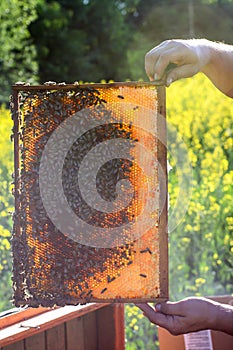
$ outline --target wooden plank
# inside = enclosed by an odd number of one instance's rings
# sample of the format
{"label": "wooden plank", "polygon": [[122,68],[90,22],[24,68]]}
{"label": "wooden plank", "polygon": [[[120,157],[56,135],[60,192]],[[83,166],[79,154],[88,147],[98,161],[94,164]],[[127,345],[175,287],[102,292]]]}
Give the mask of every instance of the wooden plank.
{"label": "wooden plank", "polygon": [[6,327],[8,327],[19,322],[24,321],[28,319],[37,315],[42,314],[50,310],[52,310],[48,308],[41,307],[37,308],[27,308],[29,309],[19,311],[1,318],[0,321],[0,330]]}
{"label": "wooden plank", "polygon": [[213,348],[216,349],[232,350],[233,348],[233,336],[219,331],[211,331],[212,340],[213,344]]}
{"label": "wooden plank", "polygon": [[84,316],[83,316],[84,336],[85,346],[85,350],[98,350],[97,333],[97,327],[96,312],[92,312],[88,314]]}
{"label": "wooden plank", "polygon": [[2,348],[0,350],[24,350],[24,341],[20,341]]}
{"label": "wooden plank", "polygon": [[46,350],[64,350],[65,348],[65,326],[63,322],[62,324],[52,328],[46,331],[46,337],[45,335],[46,341]]}
{"label": "wooden plank", "polygon": [[98,349],[105,350],[125,350],[124,329],[124,308],[122,304],[118,304],[116,305],[111,305],[96,312],[97,318],[98,345]]}
{"label": "wooden plank", "polygon": [[46,350],[45,339],[45,332],[40,333],[36,334],[31,337],[27,338],[25,341],[25,350]]}
{"label": "wooden plank", "polygon": [[83,317],[79,318],[77,318],[66,322],[66,350],[85,350],[84,336]]}
{"label": "wooden plank", "polygon": [[60,308],[53,309],[49,309],[44,313],[30,318],[23,322],[20,322],[8,327],[3,328],[0,332],[0,343],[2,347],[26,338],[44,331],[74,318],[83,316],[88,313],[104,307],[109,304],[89,304],[82,306],[67,306]]}
{"label": "wooden plank", "polygon": [[125,331],[124,312],[124,304],[118,304],[114,305],[114,320],[115,326],[114,324],[115,334],[115,350],[124,350],[125,348]]}
{"label": "wooden plank", "polygon": [[28,337],[32,334],[34,333],[34,329],[27,328],[21,327],[20,323],[15,324],[15,325],[7,327],[4,329],[0,331],[0,343],[3,347],[19,341]]}
{"label": "wooden plank", "polygon": [[98,340],[98,345],[99,349],[104,350],[110,349],[115,350],[115,346],[114,342],[115,336],[114,330],[113,309],[114,308],[107,307],[102,310],[102,312],[97,312],[97,320]]}
{"label": "wooden plank", "polygon": [[167,350],[176,349],[185,350],[184,338],[183,335],[172,336],[166,329],[159,327],[158,328],[158,332],[160,348],[162,350]]}

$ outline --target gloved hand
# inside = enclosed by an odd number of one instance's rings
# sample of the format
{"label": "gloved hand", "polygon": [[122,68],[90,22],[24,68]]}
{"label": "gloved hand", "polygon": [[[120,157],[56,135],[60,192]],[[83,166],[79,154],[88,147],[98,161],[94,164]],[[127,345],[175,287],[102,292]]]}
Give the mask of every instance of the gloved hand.
{"label": "gloved hand", "polygon": [[200,71],[207,64],[210,59],[211,54],[208,45],[206,44],[207,40],[166,40],[148,52],[145,57],[145,69],[150,80],[159,80],[165,78],[168,87],[172,82],[181,78],[191,77]]}
{"label": "gloved hand", "polygon": [[208,77],[217,88],[229,97],[233,98],[233,46],[214,42],[204,39],[191,39],[189,40],[166,40],[148,52],[145,57],[145,70],[150,80],[164,80],[166,85],[168,86],[173,82],[181,78],[185,78],[190,77],[201,71]]}

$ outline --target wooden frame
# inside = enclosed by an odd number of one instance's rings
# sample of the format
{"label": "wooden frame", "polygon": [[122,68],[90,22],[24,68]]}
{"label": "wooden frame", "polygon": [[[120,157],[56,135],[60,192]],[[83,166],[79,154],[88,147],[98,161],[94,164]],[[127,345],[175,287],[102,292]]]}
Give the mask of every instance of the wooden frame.
{"label": "wooden frame", "polygon": [[[157,83],[145,83],[127,82],[125,83],[93,84],[76,85],[76,84],[59,85],[19,86],[13,86],[12,107],[12,117],[14,122],[13,135],[15,154],[15,203],[14,232],[13,241],[15,302],[16,306],[23,305],[37,306],[41,305],[46,306],[73,304],[89,302],[148,302],[168,299],[168,248],[167,225],[167,176],[166,143],[166,119],[165,88]],[[88,93],[95,94],[96,104],[102,101],[107,102],[102,97],[107,98],[105,94],[107,90],[111,91],[126,88],[135,91],[147,89],[151,95],[153,90],[157,92],[149,99],[149,107],[156,110],[157,116],[157,136],[157,143],[156,147],[158,167],[158,181],[161,188],[159,193],[158,226],[158,251],[157,266],[159,266],[159,272],[157,275],[158,291],[155,293],[148,292],[135,297],[133,292],[128,297],[120,295],[120,291],[111,298],[111,293],[105,297],[108,284],[99,288],[99,294],[93,295],[89,292],[84,293],[80,283],[74,286],[80,295],[70,297],[64,297],[63,291],[58,298],[49,300],[48,294],[45,298],[32,297],[34,289],[31,277],[33,274],[29,267],[25,273],[25,265],[28,266],[28,258],[31,254],[24,228],[22,217],[28,213],[27,209],[22,210],[22,197],[25,203],[29,197],[23,197],[21,185],[24,181],[26,185],[28,180],[22,180],[21,163],[24,158],[20,152],[20,143],[25,149],[25,144],[20,141],[23,137],[20,128],[22,127],[27,131],[23,124],[21,117],[22,112],[21,107],[22,101],[19,101],[21,94],[29,95],[38,91],[41,96],[46,93],[51,94],[55,92],[66,94],[69,90],[77,94],[84,91],[85,99]],[[123,245],[125,257],[124,261],[124,265],[134,263],[130,260],[132,254],[142,252],[154,253],[150,248],[138,248],[138,252],[132,243],[127,243]],[[105,277],[108,283],[116,280],[116,275],[108,273]],[[134,104],[133,110],[137,110],[142,102],[137,98],[137,105]],[[148,276],[139,271],[138,275],[144,278]],[[36,105],[29,107],[31,115]],[[124,97],[118,93],[117,98],[124,99]],[[39,266],[35,275],[34,280],[39,272]],[[144,291],[148,286],[142,284]],[[34,150],[34,154],[38,149],[38,145]],[[40,241],[38,235],[35,240]],[[157,98],[153,102],[153,96]],[[23,105],[26,100],[27,96],[23,101]],[[42,289],[46,291],[45,285]],[[130,251],[129,256],[125,255]],[[25,288],[25,280],[27,285]]]}

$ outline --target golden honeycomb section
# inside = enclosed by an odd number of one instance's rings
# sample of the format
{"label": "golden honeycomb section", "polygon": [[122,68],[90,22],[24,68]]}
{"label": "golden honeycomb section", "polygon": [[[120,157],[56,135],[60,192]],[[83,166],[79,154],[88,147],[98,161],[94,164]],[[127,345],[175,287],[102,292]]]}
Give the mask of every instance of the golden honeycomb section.
{"label": "golden honeycomb section", "polygon": [[[161,261],[166,263],[167,256],[166,223],[158,216],[161,212],[160,187],[158,174],[159,160],[166,164],[166,153],[160,154],[158,122],[159,97],[158,88],[153,84],[125,83],[114,84],[78,85],[49,87],[41,86],[19,89],[15,92],[13,109],[15,153],[15,207],[13,240],[14,276],[13,275],[15,305],[46,306],[73,304],[92,302],[108,302],[151,301],[160,298],[167,298],[167,265],[161,270]],[[42,161],[48,161],[48,165],[45,194],[55,198],[50,207],[46,207],[41,186],[40,175]],[[71,235],[65,208],[60,210],[57,205],[61,192],[78,223]],[[70,147],[61,163],[59,157],[70,142]],[[59,181],[63,190],[53,193],[53,188]],[[48,147],[54,147],[54,157],[49,154]],[[58,132],[64,132],[64,138],[56,138]],[[56,178],[58,166],[61,171],[57,182]],[[57,222],[65,222],[61,228]]]}

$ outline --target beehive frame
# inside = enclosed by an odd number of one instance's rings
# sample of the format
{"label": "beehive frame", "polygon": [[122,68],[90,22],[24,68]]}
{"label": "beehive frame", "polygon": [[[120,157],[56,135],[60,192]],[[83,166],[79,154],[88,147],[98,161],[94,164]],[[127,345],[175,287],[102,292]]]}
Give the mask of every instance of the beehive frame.
{"label": "beehive frame", "polygon": [[[31,86],[25,85],[14,85],[11,106],[13,119],[15,206],[12,247],[13,251],[13,281],[15,305],[48,306],[84,303],[89,302],[149,302],[168,299],[168,252],[167,229],[167,184],[165,87],[155,83],[127,82],[103,84],[64,84]],[[111,154],[105,159],[100,159],[108,165],[97,169],[100,176],[99,187],[108,203],[115,200],[117,181],[126,179],[133,183],[134,192],[124,184],[120,186],[130,197],[128,208],[120,210],[115,207],[114,215],[98,211],[91,212],[88,205],[78,204],[83,193],[90,197],[91,177],[83,176],[77,198],[76,193],[76,171],[82,171],[78,154],[87,154],[90,150],[87,144],[90,140],[96,146],[104,137],[106,141],[128,141],[126,149],[123,142],[112,150],[116,152],[115,158]],[[69,228],[71,217],[65,218],[65,210],[57,208],[64,198],[56,190],[53,198],[49,186],[55,186],[61,180],[56,177],[61,159],[63,160],[61,182],[66,198],[76,215],[82,216],[82,220],[93,226],[105,231],[105,235],[98,237],[96,232],[89,236],[83,225]],[[135,157],[152,170],[146,177],[134,160]],[[98,151],[86,162],[86,166],[92,166],[99,155]],[[146,211],[145,207],[151,211],[148,224],[146,220],[140,221]],[[145,158],[142,149],[146,144],[150,149],[149,156]],[[146,205],[145,190],[149,193],[151,209]],[[120,228],[114,237],[110,234],[115,227]],[[58,158],[67,146],[66,157]],[[128,224],[130,229],[121,229],[122,224]],[[104,181],[108,181],[112,190],[107,189]],[[131,158],[126,161],[123,156],[124,152]],[[90,118],[98,121],[88,125]],[[56,213],[49,215],[53,206]],[[77,240],[77,227],[81,227]],[[80,151],[82,143],[85,150]],[[54,165],[50,164],[54,157]],[[53,165],[56,169],[51,173]],[[95,134],[90,130],[95,129]],[[74,119],[78,124],[74,125]],[[54,175],[54,183],[51,179]]]}

